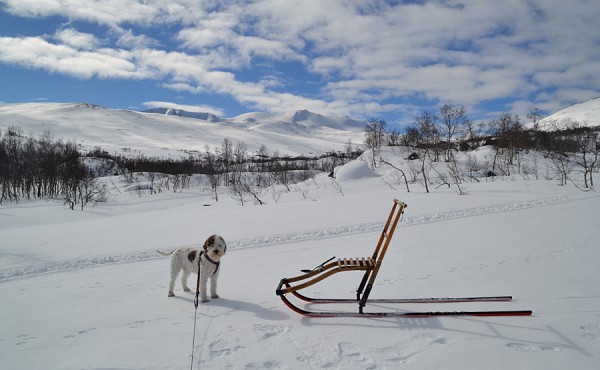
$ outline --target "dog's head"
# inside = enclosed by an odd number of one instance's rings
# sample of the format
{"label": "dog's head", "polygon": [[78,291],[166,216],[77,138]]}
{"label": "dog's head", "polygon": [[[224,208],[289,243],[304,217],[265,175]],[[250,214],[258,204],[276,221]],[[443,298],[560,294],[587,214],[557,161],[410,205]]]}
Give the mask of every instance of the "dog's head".
{"label": "dog's head", "polygon": [[224,239],[220,236],[215,234],[209,237],[205,242],[203,247],[206,254],[213,260],[218,261],[222,256],[226,254],[227,247]]}

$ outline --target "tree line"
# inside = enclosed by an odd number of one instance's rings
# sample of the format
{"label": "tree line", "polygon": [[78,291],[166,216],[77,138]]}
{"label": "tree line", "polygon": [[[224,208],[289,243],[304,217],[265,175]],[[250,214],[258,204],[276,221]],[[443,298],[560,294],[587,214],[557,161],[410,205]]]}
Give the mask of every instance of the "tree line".
{"label": "tree line", "polygon": [[[133,182],[142,174],[147,182],[144,186],[151,193],[161,192],[165,189],[181,190],[190,186],[191,175],[206,175],[217,200],[219,186],[227,186],[234,197],[242,202],[250,198],[262,203],[260,197],[265,189],[275,184],[280,184],[285,186],[312,178],[318,172],[331,172],[335,167],[357,157],[363,152],[349,141],[343,152],[332,151],[316,156],[289,156],[270,153],[264,144],[256,153],[249,153],[246,145],[242,140],[234,144],[229,138],[213,148],[207,147],[205,152],[178,159],[111,154],[98,147],[88,152],[82,152],[74,142],[64,142],[48,132],[39,137],[26,137],[18,127],[10,127],[4,132],[0,131],[0,204],[4,201],[18,201],[22,199],[63,199],[72,209],[78,205],[83,209],[84,205],[106,200],[107,187],[98,180],[98,176],[121,174]],[[114,164],[110,172],[93,170],[88,162],[92,157]]]}
{"label": "tree line", "polygon": [[[236,143],[227,138],[213,147],[206,147],[204,152],[177,159],[111,154],[99,148],[83,153],[74,142],[55,139],[49,131],[38,137],[26,137],[18,127],[10,127],[0,133],[0,202],[24,199],[63,199],[71,209],[106,200],[107,188],[97,177],[109,174],[122,174],[134,182],[139,173],[147,180],[147,189],[152,193],[165,189],[181,190],[190,186],[191,175],[204,175],[217,201],[219,186],[228,187],[230,195],[241,202],[251,201],[262,203],[266,190],[274,185],[281,185],[288,190],[291,184],[312,179],[319,172],[332,173],[334,168],[358,157],[363,152],[360,146],[348,142],[342,151],[333,151],[317,156],[289,156],[271,153],[264,145],[251,154],[242,140]],[[413,152],[407,157],[412,160],[408,175],[398,168],[408,188],[409,176],[412,183],[420,179],[429,193],[431,171],[446,183],[454,182],[458,186],[464,176],[455,161],[455,152],[466,151],[488,144],[492,149],[487,176],[506,175],[531,171],[522,166],[524,155],[533,150],[550,159],[552,176],[564,185],[573,179],[573,172],[582,173],[583,188],[594,188],[594,173],[598,171],[600,149],[598,128],[589,128],[575,122],[557,124],[553,131],[539,129],[539,121],[543,116],[539,110],[533,108],[527,117],[534,125],[527,129],[518,115],[503,113],[499,118],[476,124],[469,119],[467,109],[462,106],[443,105],[437,112],[422,111],[402,133],[396,129],[389,130],[384,120],[372,119],[365,123],[364,146],[372,152],[371,166],[375,167],[384,160],[379,154],[382,145],[401,146]],[[114,165],[111,173],[95,171],[89,164],[90,158],[99,158]],[[469,159],[468,168],[462,172],[473,173],[480,165]],[[444,174],[437,170],[436,164],[445,163],[448,169]]]}
{"label": "tree line", "polygon": [[82,156],[74,142],[66,142],[54,139],[51,133],[46,133],[38,138],[28,138],[23,135],[20,128],[10,127],[4,132],[0,132],[0,204],[4,201],[17,201],[21,199],[49,199],[61,197],[73,209],[77,204],[83,208],[86,204],[104,200],[107,189],[96,181],[95,176],[82,160]]}
{"label": "tree line", "polygon": [[527,116],[533,127],[526,127],[518,115],[503,112],[499,118],[476,124],[469,119],[467,109],[460,105],[442,105],[438,112],[422,111],[402,133],[394,129],[388,130],[385,120],[373,119],[368,121],[365,130],[365,145],[373,151],[372,165],[376,166],[381,159],[378,155],[381,145],[402,146],[414,149],[412,160],[418,160],[419,166],[414,166],[413,177],[420,176],[427,190],[431,181],[427,178],[429,170],[434,169],[433,163],[446,162],[449,167],[456,167],[454,155],[457,151],[468,151],[487,144],[493,148],[493,155],[490,161],[489,176],[502,175],[510,175],[515,172],[521,173],[523,156],[533,150],[550,159],[551,166],[550,170],[560,181],[561,185],[565,185],[572,177],[572,173],[576,169],[583,174],[583,188],[588,189],[594,186],[593,174],[598,171],[600,147],[599,138],[600,124],[593,128],[574,121],[550,123],[551,130],[541,130],[539,126],[543,113],[537,108],[531,109]]}

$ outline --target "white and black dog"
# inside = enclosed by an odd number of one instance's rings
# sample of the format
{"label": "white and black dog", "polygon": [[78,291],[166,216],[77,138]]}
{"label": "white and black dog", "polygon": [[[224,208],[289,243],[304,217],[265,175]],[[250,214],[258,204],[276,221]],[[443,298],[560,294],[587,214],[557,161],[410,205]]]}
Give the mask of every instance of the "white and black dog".
{"label": "white and black dog", "polygon": [[218,235],[211,235],[205,242],[203,246],[203,250],[198,250],[194,248],[179,248],[169,252],[156,251],[165,256],[171,255],[171,276],[169,285],[168,296],[170,297],[174,296],[174,284],[180,271],[183,270],[181,281],[183,290],[189,293],[190,289],[187,285],[187,279],[191,273],[199,274],[200,284],[199,289],[201,302],[206,302],[209,300],[207,294],[207,282],[210,277],[211,283],[210,288],[211,298],[218,298],[217,289],[217,281],[220,270],[220,259],[225,255],[227,247],[223,238]]}

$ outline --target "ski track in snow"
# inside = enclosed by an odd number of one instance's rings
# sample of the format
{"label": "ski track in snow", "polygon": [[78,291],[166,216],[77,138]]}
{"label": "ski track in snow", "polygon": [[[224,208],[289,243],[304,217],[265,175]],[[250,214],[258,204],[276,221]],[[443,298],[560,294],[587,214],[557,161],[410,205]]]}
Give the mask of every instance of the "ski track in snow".
{"label": "ski track in snow", "polygon": [[[91,256],[33,265],[0,270],[0,284],[17,279],[30,278],[46,274],[82,269],[107,265],[137,262],[165,258],[152,250],[130,252],[116,255]],[[342,226],[317,230],[283,234],[263,236],[255,238],[228,242],[228,249],[233,250],[268,247],[281,244],[313,240],[379,231],[385,223],[377,222]],[[515,211],[539,207],[549,206],[569,201],[571,198],[564,196],[553,197],[521,202],[516,202],[443,212],[403,218],[401,222],[403,226],[409,226],[435,222],[445,221],[468,217],[485,215],[497,213]]]}

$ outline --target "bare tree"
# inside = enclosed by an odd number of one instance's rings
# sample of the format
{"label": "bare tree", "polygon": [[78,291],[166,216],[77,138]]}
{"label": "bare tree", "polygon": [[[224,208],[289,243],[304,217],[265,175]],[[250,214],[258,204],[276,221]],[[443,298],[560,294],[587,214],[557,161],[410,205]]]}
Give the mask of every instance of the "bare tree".
{"label": "bare tree", "polygon": [[381,162],[390,166],[396,170],[396,172],[401,174],[401,176],[398,176],[398,179],[403,178],[408,194],[410,191],[410,189],[408,184],[408,180],[403,170],[395,166],[391,163],[390,162],[383,159],[382,158]]}
{"label": "bare tree", "polygon": [[418,133],[419,147],[425,149],[427,154],[433,151],[433,161],[435,162],[439,161],[440,143],[441,134],[438,125],[438,116],[425,111],[415,118],[413,125]]}
{"label": "bare tree", "polygon": [[468,120],[467,115],[467,109],[463,106],[457,106],[443,105],[440,109],[440,117],[441,125],[444,129],[446,145],[445,154],[445,161],[450,162],[452,155],[451,151],[452,149],[452,142],[454,137],[457,132],[463,130],[467,125]]}
{"label": "bare tree", "polygon": [[344,146],[344,151],[347,157],[349,158],[351,157],[354,150],[353,151],[353,146],[352,141],[353,140],[349,139],[348,140]]}
{"label": "bare tree", "polygon": [[388,140],[388,145],[391,146],[399,146],[401,145],[402,137],[401,132],[396,128],[393,129],[389,131]]}
{"label": "bare tree", "polygon": [[537,108],[533,107],[529,109],[529,110],[526,117],[533,122],[533,130],[535,131],[539,130],[539,122],[540,122],[543,117],[544,119],[545,113],[541,110]]}
{"label": "bare tree", "polygon": [[255,181],[250,174],[236,173],[235,176],[236,176],[235,180],[230,183],[229,187],[231,196],[240,202],[242,206],[247,199],[252,199],[255,204],[263,205],[265,203],[262,199],[264,195],[267,191],[267,188],[260,186],[256,186]]}
{"label": "bare tree", "polygon": [[263,144],[262,144],[256,154],[258,161],[257,181],[257,185],[260,186],[267,187],[271,185],[269,180],[270,176],[268,176],[268,167],[269,155],[267,147]]}
{"label": "bare tree", "polygon": [[344,193],[341,184],[334,178],[332,178],[331,181],[333,189],[339,193],[343,196],[344,196]]}
{"label": "bare tree", "polygon": [[221,182],[222,173],[218,163],[217,156],[210,152],[210,148],[206,145],[206,168],[207,176],[209,181],[210,187],[213,193],[215,201],[219,202],[218,201],[218,188]]}
{"label": "bare tree", "polygon": [[593,173],[596,166],[597,166],[599,153],[598,133],[590,130],[580,128],[575,131],[574,138],[578,152],[574,154],[576,164],[580,165],[584,178],[584,186],[586,189],[594,186],[593,177]]}
{"label": "bare tree", "polygon": [[372,158],[371,167],[375,168],[377,164],[377,159],[379,155],[381,147],[384,141],[386,130],[386,122],[383,120],[375,119],[373,118],[368,121],[365,127],[365,138],[364,142],[366,147],[372,151]]}
{"label": "bare tree", "polygon": [[518,115],[513,115],[509,113],[503,113],[499,119],[490,121],[488,124],[490,130],[493,135],[493,140],[495,151],[494,160],[492,166],[492,171],[500,170],[503,175],[509,175],[513,172],[515,164],[519,165],[516,170],[520,172],[521,155],[522,150],[530,147],[529,137],[527,132],[524,131],[521,121]]}
{"label": "bare tree", "polygon": [[440,132],[437,126],[437,116],[425,111],[416,117],[412,127],[417,136],[418,143],[417,145],[420,150],[419,158],[420,162],[419,174],[421,174],[427,193],[429,193],[429,184],[428,173],[431,161],[437,161],[439,158],[439,152]]}
{"label": "bare tree", "polygon": [[231,171],[231,166],[233,162],[233,146],[231,140],[227,138],[224,138],[222,144],[221,143],[220,159],[223,165],[224,180],[227,184],[229,181],[229,175]]}
{"label": "bare tree", "polygon": [[270,174],[274,182],[284,186],[288,192],[290,191],[291,175],[291,169],[289,165],[289,161],[285,160],[284,158],[280,158],[278,152],[276,151],[273,156],[272,164],[270,167]]}
{"label": "bare tree", "polygon": [[235,164],[239,166],[244,164],[247,154],[247,146],[244,141],[238,141],[235,148],[234,155]]}
{"label": "bare tree", "polygon": [[91,176],[87,176],[79,182],[77,186],[78,190],[79,203],[82,211],[88,203],[93,203],[94,205],[99,202],[103,202],[106,201],[107,194],[108,190],[105,184],[101,184],[97,179]]}
{"label": "bare tree", "polygon": [[570,158],[566,153],[555,152],[550,155],[551,160],[551,164],[550,171],[554,174],[554,178],[558,178],[560,186],[565,186],[570,178],[570,174],[572,170],[572,164]]}
{"label": "bare tree", "polygon": [[463,183],[463,178],[461,170],[459,166],[458,162],[454,156],[448,164],[447,162],[448,171],[451,181],[457,188],[460,195],[466,195]]}

